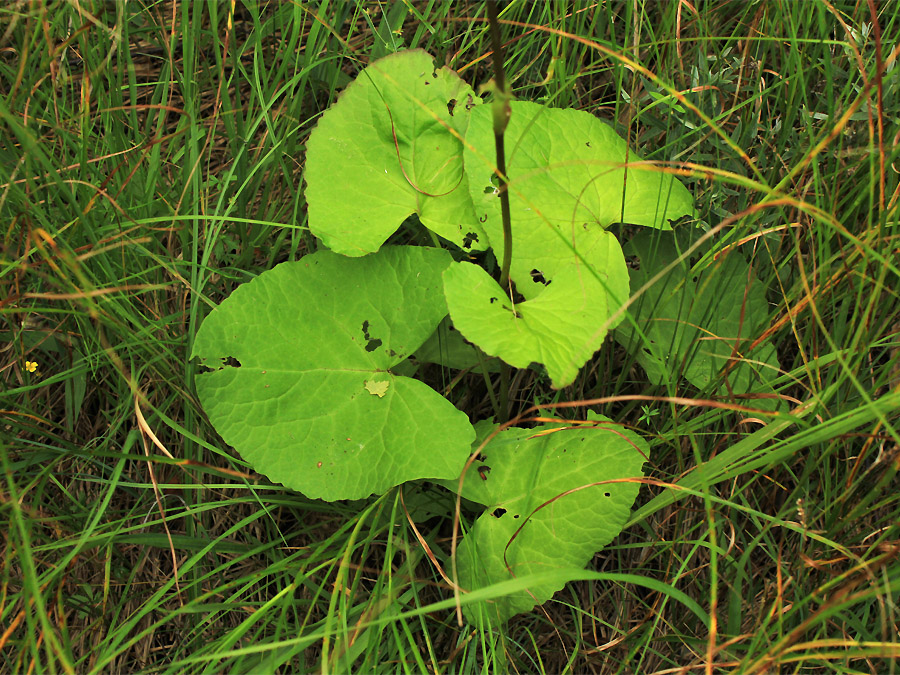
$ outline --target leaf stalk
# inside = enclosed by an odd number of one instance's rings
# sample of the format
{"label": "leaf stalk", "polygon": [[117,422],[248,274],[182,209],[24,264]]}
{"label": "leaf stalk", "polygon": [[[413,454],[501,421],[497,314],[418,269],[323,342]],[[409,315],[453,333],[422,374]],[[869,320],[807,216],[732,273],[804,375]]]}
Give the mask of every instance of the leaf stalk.
{"label": "leaf stalk", "polygon": [[[504,140],[504,133],[511,115],[510,96],[506,86],[503,53],[496,0],[488,0],[486,5],[492,44],[492,55],[494,70],[494,87],[492,105],[496,163],[496,172],[498,179],[498,195],[500,200],[503,235],[503,256],[501,265],[500,286],[512,297],[512,292],[509,280],[512,252],[511,216],[510,212]],[[505,422],[509,415],[509,395],[510,377],[508,364],[503,362],[501,366],[500,399],[500,421]]]}
{"label": "leaf stalk", "polygon": [[512,246],[511,219],[508,192],[508,187],[504,141],[504,133],[511,115],[510,94],[506,87],[503,53],[496,0],[488,0],[486,4],[491,36],[494,73],[494,88],[492,106],[496,161],[496,173],[498,177],[498,194],[500,201],[503,232],[503,256],[501,267],[500,286],[509,292],[509,273],[511,264]]}

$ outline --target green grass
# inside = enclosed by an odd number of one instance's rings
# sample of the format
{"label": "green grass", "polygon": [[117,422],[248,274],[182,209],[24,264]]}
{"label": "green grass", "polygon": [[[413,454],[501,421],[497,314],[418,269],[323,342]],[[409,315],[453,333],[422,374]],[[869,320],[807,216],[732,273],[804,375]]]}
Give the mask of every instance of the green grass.
{"label": "green grass", "polygon": [[[302,177],[305,140],[318,117],[367,61],[405,47],[422,47],[478,85],[490,77],[489,42],[482,3],[349,3],[36,1],[0,6],[0,531],[0,672],[310,672],[894,673],[900,656],[900,433],[900,254],[898,219],[900,155],[900,6],[852,2],[662,3],[646,0],[596,3],[512,2],[502,11],[509,77],[517,97],[587,110],[612,124],[648,159],[681,162],[703,222],[724,226],[716,245],[740,250],[769,289],[770,331],[782,366],[779,388],[795,415],[776,422],[736,411],[662,402],[648,419],[640,401],[619,399],[594,409],[637,426],[652,443],[650,475],[628,529],[549,604],[504,626],[457,625],[452,592],[435,566],[450,570],[450,519],[413,509],[427,552],[408,523],[398,489],[363,503],[318,503],[265,482],[218,440],[194,396],[190,343],[205,315],[239,284],[316,246],[306,227]],[[555,393],[531,371],[513,376],[514,405],[633,395],[706,397],[680,380],[653,388],[628,354],[609,342],[570,388]],[[475,420],[491,413],[483,377],[467,375],[451,395]],[[404,499],[447,509],[448,497],[407,485]],[[707,629],[671,587],[715,619]],[[435,372],[436,384],[457,374]]]}

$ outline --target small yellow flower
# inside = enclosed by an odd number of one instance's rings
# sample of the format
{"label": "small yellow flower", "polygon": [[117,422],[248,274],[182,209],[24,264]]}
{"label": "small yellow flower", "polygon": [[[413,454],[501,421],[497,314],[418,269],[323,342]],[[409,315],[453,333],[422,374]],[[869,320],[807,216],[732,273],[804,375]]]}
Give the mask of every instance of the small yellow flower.
{"label": "small yellow flower", "polygon": [[38,364],[37,362],[33,361],[27,361],[26,359],[25,366],[26,370],[31,373],[35,372],[37,370]]}

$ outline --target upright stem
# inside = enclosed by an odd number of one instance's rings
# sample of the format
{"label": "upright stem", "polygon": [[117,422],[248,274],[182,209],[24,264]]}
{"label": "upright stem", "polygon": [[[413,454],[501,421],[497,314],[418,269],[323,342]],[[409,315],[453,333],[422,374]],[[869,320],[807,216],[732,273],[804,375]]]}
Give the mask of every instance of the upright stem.
{"label": "upright stem", "polygon": [[495,141],[496,168],[499,184],[498,192],[500,200],[503,231],[503,258],[501,267],[500,286],[509,292],[509,273],[511,264],[512,244],[511,222],[504,141],[504,133],[511,114],[510,97],[506,87],[501,38],[496,0],[488,0],[486,4],[491,36],[494,71],[493,126]]}
{"label": "upright stem", "polygon": [[[493,126],[495,141],[496,171],[498,178],[498,191],[500,200],[503,231],[503,257],[499,282],[504,291],[511,293],[509,280],[512,252],[511,216],[510,212],[504,140],[504,133],[511,114],[510,95],[506,87],[503,54],[496,0],[488,0],[486,4],[492,43],[492,52],[494,69]],[[508,365],[504,361],[501,365],[500,390],[500,422],[507,421],[509,414],[509,397],[510,375]]]}

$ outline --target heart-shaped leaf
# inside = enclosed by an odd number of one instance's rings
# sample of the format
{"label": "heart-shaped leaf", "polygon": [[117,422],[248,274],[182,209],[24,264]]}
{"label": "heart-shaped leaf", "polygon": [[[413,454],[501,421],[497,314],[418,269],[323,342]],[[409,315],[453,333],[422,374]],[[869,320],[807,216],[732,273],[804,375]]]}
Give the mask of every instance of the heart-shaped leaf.
{"label": "heart-shaped leaf", "polygon": [[[622,530],[639,489],[639,482],[608,482],[641,477],[648,446],[639,436],[592,412],[588,417],[597,427],[545,425],[532,429],[510,428],[500,433],[487,445],[463,485],[462,496],[487,507],[462,542],[457,553],[460,586],[469,591],[534,573],[561,568],[583,567]],[[464,605],[467,617],[472,621],[484,610],[493,620],[501,622],[548,600],[564,584],[550,582],[491,602]],[[443,481],[444,485],[457,490],[455,483]]]}
{"label": "heart-shaped leaf", "polygon": [[272,479],[309,496],[330,500],[362,498],[416,478],[446,478],[458,475],[470,452],[474,432],[465,414],[423,383],[389,372],[423,343],[446,314],[440,275],[452,260],[444,250],[412,247],[384,247],[379,253],[362,258],[346,258],[325,250],[281,265],[244,284],[207,317],[197,335],[192,352],[209,371],[196,376],[197,389],[206,412],[221,436],[258,470]]}
{"label": "heart-shaped leaf", "polygon": [[[571,384],[580,368],[600,346],[608,330],[618,324],[625,315],[616,315],[629,293],[628,275],[620,245],[606,229],[613,222],[623,221],[664,228],[670,220],[693,212],[690,193],[669,175],[634,165],[626,171],[624,163],[639,161],[611,128],[584,111],[548,109],[533,103],[513,102],[506,140],[513,242],[510,277],[526,301],[513,307],[507,292],[471,266],[455,265],[445,273],[445,291],[452,320],[463,335],[486,351],[519,368],[534,362],[545,364],[555,388]],[[472,111],[466,139],[465,163],[473,204],[499,260],[504,247],[494,159],[494,141],[491,112],[487,106]]]}
{"label": "heart-shaped leaf", "polygon": [[[732,251],[700,270],[692,270],[691,260],[684,260],[658,280],[629,308],[636,322],[622,324],[615,332],[616,340],[632,351],[652,382],[659,384],[673,381],[681,375],[699,389],[708,391],[712,384],[717,394],[773,393],[772,382],[781,374],[774,346],[764,341],[751,352],[749,346],[763,329],[769,313],[765,290],[738,251]],[[679,257],[679,250],[686,250],[691,241],[688,235],[682,235],[680,246],[672,233],[640,232],[630,240],[627,249],[640,258],[640,268],[631,270],[632,285],[637,290]],[[758,407],[773,408],[773,399],[757,399],[751,402]]]}
{"label": "heart-shaped leaf", "polygon": [[377,250],[408,216],[415,214],[432,231],[466,250],[485,249],[485,236],[474,215],[462,163],[462,142],[471,109],[481,102],[470,87],[447,67],[435,68],[433,57],[420,49],[391,54],[367,66],[323,116],[307,141],[306,171],[309,229],[332,250],[350,256],[360,256]]}

